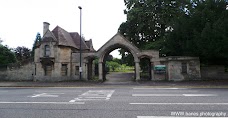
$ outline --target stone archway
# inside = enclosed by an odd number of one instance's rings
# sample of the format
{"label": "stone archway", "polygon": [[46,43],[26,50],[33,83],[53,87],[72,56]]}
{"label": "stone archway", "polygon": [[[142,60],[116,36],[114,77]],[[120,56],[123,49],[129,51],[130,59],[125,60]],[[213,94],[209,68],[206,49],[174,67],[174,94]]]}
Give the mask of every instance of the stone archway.
{"label": "stone archway", "polygon": [[93,67],[90,65],[92,64],[90,59],[95,59],[97,56],[98,60],[98,70],[99,80],[105,80],[104,65],[105,61],[104,60],[106,55],[110,53],[112,51],[118,48],[122,48],[129,51],[133,56],[134,57],[135,69],[135,81],[140,80],[140,59],[144,57],[147,57],[150,61],[150,66],[151,70],[150,75],[150,79],[154,78],[153,76],[154,74],[153,69],[152,69],[154,64],[158,63],[160,61],[159,58],[159,51],[153,50],[140,50],[133,44],[119,33],[117,33],[98,50],[98,51],[90,53],[85,53],[83,58],[85,62],[84,62],[87,67],[85,68],[84,73],[84,78],[91,78],[91,70],[93,70],[89,68]]}
{"label": "stone archway", "polygon": [[104,60],[105,56],[111,52],[112,51],[118,48],[122,48],[127,50],[133,55],[135,64],[135,78],[136,80],[140,80],[140,68],[139,64],[140,60],[139,61],[138,55],[139,55],[141,51],[134,45],[126,39],[121,35],[118,33],[115,35],[106,43],[97,51],[96,56],[99,57],[99,79],[101,80],[105,80],[104,67]]}

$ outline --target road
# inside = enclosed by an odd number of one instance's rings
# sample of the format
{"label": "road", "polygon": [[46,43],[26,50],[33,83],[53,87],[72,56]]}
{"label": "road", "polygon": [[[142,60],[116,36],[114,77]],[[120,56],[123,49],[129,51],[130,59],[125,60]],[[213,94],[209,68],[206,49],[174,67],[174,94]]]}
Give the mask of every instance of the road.
{"label": "road", "polygon": [[163,118],[173,118],[171,117],[179,118],[186,117],[188,118],[212,116],[221,117],[228,116],[228,89],[218,89],[180,88],[159,88],[145,87],[145,88],[138,86],[108,86],[104,87],[92,87],[58,88],[0,88],[0,114],[1,118],[158,118],[159,115]]}

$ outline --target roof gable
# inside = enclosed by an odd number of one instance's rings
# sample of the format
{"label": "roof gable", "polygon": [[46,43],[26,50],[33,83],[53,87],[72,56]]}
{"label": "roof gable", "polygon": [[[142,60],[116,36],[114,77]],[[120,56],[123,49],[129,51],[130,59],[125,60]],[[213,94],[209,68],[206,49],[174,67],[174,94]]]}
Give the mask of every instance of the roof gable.
{"label": "roof gable", "polygon": [[110,50],[107,48],[112,48],[119,47],[114,45],[120,45],[128,49],[130,50],[128,51],[140,52],[140,50],[133,44],[123,36],[119,33],[116,34],[108,41],[98,50],[98,52],[102,52],[104,50]]}
{"label": "roof gable", "polygon": [[[73,40],[73,41],[77,47],[81,47],[80,46],[80,35],[76,32],[71,32],[69,33]],[[85,41],[83,37],[81,40],[81,46],[82,50],[89,50],[89,47],[87,46]],[[80,48],[78,48],[78,49],[79,49]]]}
{"label": "roof gable", "polygon": [[49,30],[47,30],[47,31],[42,38],[42,41],[57,41],[57,40],[53,33]]}
{"label": "roof gable", "polygon": [[75,43],[72,38],[70,34],[65,30],[58,26],[57,26],[52,30],[54,31],[52,31],[54,35],[58,40],[58,45],[67,46],[73,47],[79,49],[75,44]]}
{"label": "roof gable", "polygon": [[87,46],[90,50],[91,51],[95,51],[95,49],[93,47],[92,39],[86,41],[85,42]]}

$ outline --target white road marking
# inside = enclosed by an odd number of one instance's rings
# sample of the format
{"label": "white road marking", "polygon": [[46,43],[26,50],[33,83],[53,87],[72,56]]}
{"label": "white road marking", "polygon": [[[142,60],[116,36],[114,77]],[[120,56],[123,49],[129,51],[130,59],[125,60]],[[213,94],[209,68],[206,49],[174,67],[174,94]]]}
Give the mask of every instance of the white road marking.
{"label": "white road marking", "polygon": [[70,100],[69,102],[82,101],[98,101],[109,100],[111,98],[87,98],[83,97],[79,97],[77,98],[73,99],[75,100]]}
{"label": "white road marking", "polygon": [[193,97],[198,96],[218,96],[215,94],[182,94],[185,96]]}
{"label": "white road marking", "polygon": [[228,105],[228,103],[130,103],[128,104],[135,105]]}
{"label": "white road marking", "polygon": [[114,92],[116,90],[90,90],[80,95],[76,98],[72,100],[68,101],[70,102],[81,101],[87,101],[102,100],[109,100]]}
{"label": "white road marking", "polygon": [[135,89],[156,89],[154,90],[159,89],[163,89],[168,90],[166,89],[170,90],[168,89],[173,90],[184,89],[188,89],[186,88],[132,88]]}
{"label": "white road marking", "polygon": [[170,96],[184,96],[181,94],[132,94],[132,96],[137,97],[154,97],[163,96],[161,97]]}
{"label": "white road marking", "polygon": [[179,96],[188,97],[195,97],[206,96],[210,97],[208,96],[218,96],[215,94],[132,94],[132,96],[137,97],[169,97],[173,96],[174,97],[181,97]]}
{"label": "white road marking", "polygon": [[178,117],[168,116],[137,116],[137,118],[228,118],[228,117],[180,117],[176,116]]}
{"label": "white road marking", "polygon": [[70,102],[0,102],[0,104],[85,104],[85,102],[72,102],[74,103]]}
{"label": "white road marking", "polygon": [[59,95],[60,94],[65,94],[63,93],[42,93],[40,94],[35,94],[32,96],[27,96],[30,97],[34,98],[37,97],[58,97]]}
{"label": "white road marking", "polygon": [[68,90],[61,90],[49,91],[43,90],[39,90],[34,92],[41,93],[60,93],[58,92],[63,93],[72,93],[83,92],[80,90],[72,90],[74,91]]}

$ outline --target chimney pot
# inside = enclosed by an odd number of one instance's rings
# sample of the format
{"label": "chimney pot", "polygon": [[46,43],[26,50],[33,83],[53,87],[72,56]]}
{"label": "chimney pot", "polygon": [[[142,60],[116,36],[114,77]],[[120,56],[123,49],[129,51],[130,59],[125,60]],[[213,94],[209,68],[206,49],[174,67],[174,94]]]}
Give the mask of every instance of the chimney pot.
{"label": "chimney pot", "polygon": [[43,37],[45,33],[49,30],[49,25],[51,25],[47,22],[43,22]]}

